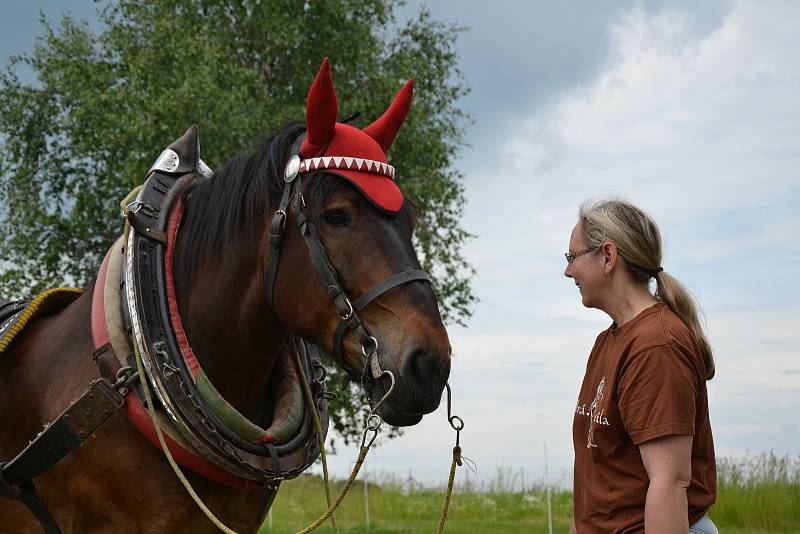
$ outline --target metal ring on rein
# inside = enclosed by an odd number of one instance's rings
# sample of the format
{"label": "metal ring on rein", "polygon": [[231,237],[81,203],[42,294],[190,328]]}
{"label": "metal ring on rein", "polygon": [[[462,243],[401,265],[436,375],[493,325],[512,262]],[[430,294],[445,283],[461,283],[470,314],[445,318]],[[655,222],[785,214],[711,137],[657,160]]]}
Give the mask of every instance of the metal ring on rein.
{"label": "metal ring on rein", "polygon": [[459,445],[459,440],[460,432],[465,426],[463,419],[456,415],[452,415],[452,403],[451,396],[452,396],[450,384],[446,382],[447,398],[447,411],[448,421],[453,429],[457,432],[457,439],[456,444]]}
{"label": "metal ring on rein", "polygon": [[[361,446],[369,448],[377,437],[378,431],[383,422],[382,418],[376,414],[373,413],[368,416],[366,426],[362,438]],[[367,435],[371,432],[373,433],[372,437],[367,441]]]}
{"label": "metal ring on rein", "polygon": [[377,353],[378,347],[378,343],[377,339],[373,336],[369,336],[369,338],[373,343],[373,347],[367,355],[367,351],[366,348],[363,344],[361,347],[362,354],[367,358]]}

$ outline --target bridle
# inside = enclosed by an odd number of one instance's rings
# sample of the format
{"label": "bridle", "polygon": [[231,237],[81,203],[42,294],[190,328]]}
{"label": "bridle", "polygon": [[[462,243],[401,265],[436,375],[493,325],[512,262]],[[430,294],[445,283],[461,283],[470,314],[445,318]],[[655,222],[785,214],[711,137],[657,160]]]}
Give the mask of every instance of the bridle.
{"label": "bridle", "polygon": [[[379,343],[359,314],[372,302],[391,289],[415,281],[431,282],[430,277],[425,271],[417,269],[403,271],[391,276],[369,289],[353,303],[339,281],[338,273],[328,257],[317,230],[306,210],[305,200],[302,193],[305,170],[299,152],[305,137],[304,132],[293,143],[290,156],[284,170],[284,186],[281,199],[271,221],[269,240],[270,251],[265,276],[265,284],[268,304],[274,309],[274,288],[277,275],[282,239],[285,231],[289,207],[295,196],[299,197],[296,211],[296,220],[308,249],[312,264],[322,284],[326,289],[341,319],[334,333],[332,358],[346,371],[342,349],[342,341],[348,329],[356,336],[365,359],[361,377],[373,414],[388,397],[395,387],[395,378],[392,372],[381,367],[378,353]],[[373,405],[371,396],[372,384],[382,376],[389,376],[390,385],[383,397]]]}

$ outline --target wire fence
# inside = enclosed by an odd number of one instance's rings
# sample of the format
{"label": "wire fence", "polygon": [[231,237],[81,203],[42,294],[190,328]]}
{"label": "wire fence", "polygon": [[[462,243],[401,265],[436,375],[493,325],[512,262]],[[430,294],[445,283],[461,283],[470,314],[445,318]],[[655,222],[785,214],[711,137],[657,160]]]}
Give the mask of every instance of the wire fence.
{"label": "wire fence", "polygon": [[[573,482],[572,467],[563,466],[547,467],[530,465],[502,466],[494,466],[489,469],[471,466],[466,464],[457,469],[454,488],[458,493],[485,493],[496,494],[541,492],[549,488],[555,491],[571,490]],[[442,469],[426,469],[410,467],[404,471],[385,469],[371,469],[367,462],[359,474],[358,480],[367,480],[369,484],[375,485],[407,495],[428,490],[442,490],[447,484],[447,471]],[[343,478],[334,473],[331,477],[335,480]]]}
{"label": "wire fence", "polygon": [[[572,488],[572,468],[563,468],[556,471],[550,470],[549,476],[545,476],[545,469],[531,466],[496,466],[493,470],[485,473],[473,471],[465,467],[458,468],[454,489],[460,493],[489,493],[493,494],[538,492],[550,488],[558,491]],[[441,471],[416,469],[410,468],[404,474],[382,470],[367,473],[371,484],[399,491],[404,494],[411,494],[421,491],[444,488],[447,482]]]}

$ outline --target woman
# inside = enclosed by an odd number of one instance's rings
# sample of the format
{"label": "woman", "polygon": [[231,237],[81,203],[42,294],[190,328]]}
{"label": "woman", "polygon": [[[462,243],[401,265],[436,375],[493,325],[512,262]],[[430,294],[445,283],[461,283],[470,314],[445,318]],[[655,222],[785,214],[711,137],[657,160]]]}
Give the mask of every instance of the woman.
{"label": "woman", "polygon": [[[696,307],[688,291],[662,268],[661,234],[652,219],[636,207],[622,200],[607,200],[581,206],[578,223],[571,233],[565,276],[576,281],[584,306],[604,310],[614,323],[599,335],[590,354],[572,425],[575,455],[574,476],[574,522],[570,532],[584,533],[639,532],[655,533],[718,532],[706,513],[716,499],[716,466],[708,410],[706,383],[715,374],[711,348],[700,324]],[[650,290],[650,279],[655,279],[655,295]]]}

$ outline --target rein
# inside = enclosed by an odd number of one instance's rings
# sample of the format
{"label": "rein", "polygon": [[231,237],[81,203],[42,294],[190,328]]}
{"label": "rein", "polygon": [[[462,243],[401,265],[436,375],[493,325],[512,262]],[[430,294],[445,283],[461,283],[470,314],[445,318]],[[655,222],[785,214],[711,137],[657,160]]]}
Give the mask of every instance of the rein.
{"label": "rein", "polygon": [[[333,514],[345,497],[356,478],[371,446],[377,436],[378,431],[383,422],[379,415],[375,414],[373,409],[367,417],[358,456],[351,473],[333,504],[330,503],[330,494],[325,453],[321,455],[322,460],[326,495],[330,507],[319,518],[310,525],[295,534],[308,534],[322,525],[330,517],[334,532],[338,533],[334,519]],[[451,413],[451,388],[448,382],[446,386],[448,403],[448,421],[456,433],[456,441],[453,451],[453,456],[442,511],[436,533],[441,534],[444,528],[451,499],[455,476],[456,467],[462,465],[462,460],[460,442],[460,432],[464,427],[464,421],[458,416]],[[324,444],[320,443],[320,447],[324,450]]]}

